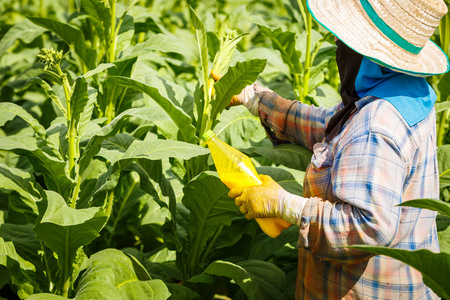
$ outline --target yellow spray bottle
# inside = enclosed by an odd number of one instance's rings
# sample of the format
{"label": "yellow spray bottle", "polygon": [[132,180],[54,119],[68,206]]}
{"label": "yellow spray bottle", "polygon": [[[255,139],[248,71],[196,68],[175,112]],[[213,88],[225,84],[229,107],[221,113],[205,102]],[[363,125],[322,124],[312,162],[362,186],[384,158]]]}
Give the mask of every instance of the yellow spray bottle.
{"label": "yellow spray bottle", "polygon": [[[207,144],[209,148],[220,179],[229,188],[259,185],[262,183],[256,170],[249,157],[236,149],[217,138],[213,131],[209,130],[202,135],[202,140]],[[291,224],[282,219],[276,218],[256,218],[256,220],[263,231],[269,236],[273,238],[277,237],[284,229],[288,228]]]}

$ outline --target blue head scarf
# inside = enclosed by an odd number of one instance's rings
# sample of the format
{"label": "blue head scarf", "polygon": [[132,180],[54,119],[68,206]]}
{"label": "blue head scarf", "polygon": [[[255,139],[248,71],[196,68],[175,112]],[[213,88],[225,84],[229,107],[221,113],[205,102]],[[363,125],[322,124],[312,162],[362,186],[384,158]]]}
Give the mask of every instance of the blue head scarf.
{"label": "blue head scarf", "polygon": [[390,102],[394,106],[407,122],[409,126],[413,126],[424,119],[429,113],[433,107],[437,97],[434,91],[423,77],[416,77],[394,71],[390,69],[381,66],[364,57],[361,64],[358,74],[355,81],[355,89],[358,95],[362,98],[368,95],[383,99]]}

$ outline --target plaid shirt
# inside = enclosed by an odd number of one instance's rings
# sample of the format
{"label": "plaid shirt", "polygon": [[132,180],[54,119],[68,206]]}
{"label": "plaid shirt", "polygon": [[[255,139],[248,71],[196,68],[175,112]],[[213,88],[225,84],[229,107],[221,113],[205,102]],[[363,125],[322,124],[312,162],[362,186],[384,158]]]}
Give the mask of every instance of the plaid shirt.
{"label": "plaid shirt", "polygon": [[342,103],[330,108],[319,108],[284,99],[273,92],[261,92],[259,110],[260,120],[272,138],[304,145],[315,152],[305,174],[304,187],[305,206],[302,212],[298,244],[299,254],[296,294],[296,299],[435,299],[439,298],[423,283],[421,273],[405,264],[385,256],[374,256],[366,252],[342,247],[348,245],[362,245],[385,246],[400,249],[427,249],[439,253],[439,248],[435,220],[436,213],[429,210],[396,206],[410,199],[427,198],[439,199],[439,185],[435,135],[435,109],[424,120],[410,128],[397,110],[387,101],[370,96],[365,97],[356,102],[357,111],[345,124],[340,134],[328,144],[323,141],[326,126],[332,115],[342,107]]}

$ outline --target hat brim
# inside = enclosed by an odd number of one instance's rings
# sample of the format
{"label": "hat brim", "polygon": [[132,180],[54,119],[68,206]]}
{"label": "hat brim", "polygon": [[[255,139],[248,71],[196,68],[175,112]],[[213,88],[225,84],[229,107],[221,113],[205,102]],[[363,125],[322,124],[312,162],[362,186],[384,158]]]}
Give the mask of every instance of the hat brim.
{"label": "hat brim", "polygon": [[433,42],[429,40],[422,49],[419,54],[413,54],[400,47],[388,38],[376,27],[356,0],[308,0],[307,3],[308,8],[314,18],[323,26],[352,49],[379,64],[394,70],[415,76],[428,76],[442,74],[450,70],[450,64],[447,55]]}

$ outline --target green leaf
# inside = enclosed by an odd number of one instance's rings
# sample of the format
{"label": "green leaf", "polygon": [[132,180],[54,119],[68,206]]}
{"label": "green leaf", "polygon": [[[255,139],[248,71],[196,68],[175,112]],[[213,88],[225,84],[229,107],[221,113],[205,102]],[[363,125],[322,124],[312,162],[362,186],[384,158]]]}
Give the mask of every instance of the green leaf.
{"label": "green leaf", "polygon": [[5,266],[9,271],[11,275],[11,284],[17,288],[17,294],[20,298],[24,298],[40,290],[35,280],[35,268],[32,263],[25,260],[17,254],[14,244],[10,241],[6,241],[0,236],[0,266]]}
{"label": "green leaf", "polygon": [[412,200],[408,200],[398,205],[401,206],[405,206],[418,208],[427,209],[439,212],[449,217],[450,217],[450,204],[445,202],[441,200],[431,199],[416,199]]}
{"label": "green leaf", "polygon": [[122,159],[139,158],[145,158],[153,160],[157,160],[171,157],[175,157],[186,160],[199,156],[204,155],[209,153],[208,149],[196,145],[179,141],[169,140],[161,140],[157,140],[147,141],[134,141],[130,146]]}
{"label": "green leaf", "polygon": [[89,101],[86,78],[81,77],[77,77],[74,88],[71,97],[70,101],[71,105],[71,122],[75,122],[75,124],[77,131],[77,135],[80,136],[84,133],[79,131],[81,128],[83,132],[86,125],[89,121],[92,113],[93,103],[89,106],[87,105]]}
{"label": "green leaf", "polygon": [[444,111],[448,109],[450,109],[450,101],[444,101],[446,102],[435,103],[436,114],[437,113]]}
{"label": "green leaf", "polygon": [[150,96],[156,102],[160,105],[175,123],[179,130],[181,140],[186,142],[193,143],[198,143],[198,138],[195,134],[196,128],[192,125],[192,121],[191,117],[187,114],[178,106],[174,103],[168,99],[162,96],[159,91],[155,88],[130,78],[115,76],[109,78],[114,82],[125,87],[136,89]]}
{"label": "green leaf", "polygon": [[261,125],[259,117],[254,116],[243,106],[236,106],[226,110],[221,113],[220,122],[214,127],[214,131],[219,139],[230,145],[241,148],[252,146],[252,142],[258,142],[266,138],[266,134],[264,129]]}
{"label": "green leaf", "polygon": [[190,7],[190,12],[191,20],[196,30],[196,34],[199,52],[200,63],[201,67],[203,83],[204,83],[205,87],[208,81],[209,69],[208,56],[207,36],[205,27],[203,23],[197,15],[192,7]]}
{"label": "green leaf", "polygon": [[151,36],[145,42],[137,44],[133,49],[131,53],[126,58],[144,55],[152,51],[169,52],[184,54],[184,45],[177,39],[175,37],[164,34],[159,33]]}
{"label": "green leaf", "polygon": [[122,21],[116,40],[116,53],[119,53],[129,47],[134,35],[134,21],[133,17],[129,15],[125,15]]}
{"label": "green leaf", "polygon": [[69,300],[68,298],[53,294],[47,293],[37,293],[39,294],[34,294],[27,297],[26,300]]}
{"label": "green leaf", "polygon": [[450,91],[450,73],[445,73],[440,79],[437,85],[437,87],[440,93],[440,103],[447,102],[448,99],[449,101]]}
{"label": "green leaf", "polygon": [[145,80],[147,84],[151,84],[151,86],[157,89],[162,96],[168,99],[172,102],[178,107],[180,107],[193,119],[193,113],[194,101],[193,96],[189,94],[185,87],[178,85],[173,82],[157,76],[155,75],[148,75]]}
{"label": "green leaf", "polygon": [[255,243],[252,247],[249,256],[250,259],[266,260],[285,245],[288,243],[296,242],[298,240],[299,230],[298,226],[290,226],[290,227],[282,231],[280,235],[275,239],[270,237],[266,235],[262,235],[262,238]]}
{"label": "green leaf", "polygon": [[94,156],[97,155],[100,150],[103,141],[116,134],[121,128],[123,124],[127,119],[131,117],[135,117],[143,120],[152,121],[158,120],[162,118],[162,117],[150,109],[137,108],[133,108],[126,111],[117,116],[107,125],[103,127],[92,136],[89,140],[80,159],[79,165],[80,169],[80,175],[84,172]]}
{"label": "green leaf", "polygon": [[16,251],[19,256],[28,262],[32,263],[36,269],[35,280],[39,285],[41,290],[48,290],[49,283],[46,275],[44,275],[44,270],[45,266],[43,262],[43,254],[40,253],[42,249],[41,244],[35,237],[33,230],[34,225],[32,224],[19,225],[15,224],[5,223],[0,226],[0,235],[4,240],[6,242],[12,242]]}
{"label": "green leaf", "polygon": [[33,117],[33,116],[20,106],[13,103],[6,102],[4,103],[0,103],[0,110],[2,113],[13,114],[19,117],[31,126],[31,128],[35,131],[38,136],[38,146],[45,152],[58,159],[63,160],[58,150],[58,147],[54,145],[52,141],[48,138],[44,127],[40,124],[38,120]]}
{"label": "green leaf", "polygon": [[47,188],[56,191],[68,199],[71,190],[74,185],[74,181],[66,175],[66,162],[50,156],[37,147],[35,139],[30,137],[28,138],[17,136],[13,136],[9,137],[0,137],[0,149],[12,151],[14,154],[25,156],[30,162],[35,172],[41,173],[44,177]]}
{"label": "green leaf", "polygon": [[32,221],[38,216],[38,211],[36,203],[41,197],[42,189],[35,181],[34,177],[31,173],[15,168],[8,167],[8,166],[0,162],[0,190],[8,192],[16,192],[19,196],[18,201],[10,201],[11,208],[28,216]]}
{"label": "green leaf", "polygon": [[224,276],[234,280],[235,283],[239,285],[248,298],[249,300],[280,299],[286,299],[281,290],[284,284],[285,278],[283,271],[273,264],[258,260],[247,260],[234,264],[230,262],[218,260],[212,263],[207,267],[204,273],[219,276]]}
{"label": "green leaf", "polygon": [[260,155],[269,159],[276,163],[282,164],[290,168],[305,171],[311,160],[312,152],[308,149],[302,146],[293,144],[283,144],[272,148],[262,147],[253,147],[246,149],[241,150],[245,153],[249,155]]}
{"label": "green leaf", "polygon": [[450,253],[450,217],[445,216],[438,214],[436,217],[436,222],[439,241],[439,244],[441,252],[443,252]]}
{"label": "green leaf", "polygon": [[233,200],[227,196],[229,189],[221,182],[216,173],[208,172],[203,172],[191,181],[183,188],[184,194],[182,201],[184,205],[190,212],[189,218],[190,220],[189,232],[191,240],[191,250],[188,255],[189,257],[191,271],[195,272],[195,269],[199,266],[201,253],[205,251],[207,241],[216,233],[219,228],[224,225],[228,226],[231,225],[231,219],[238,213],[238,209]]}
{"label": "green leaf", "polygon": [[364,245],[360,245],[358,246],[349,246],[349,248],[358,249],[380,255],[385,255],[396,259],[416,269],[422,273],[424,283],[434,291],[439,296],[443,298],[450,299],[450,286],[448,286],[450,270],[450,253],[435,253],[424,249],[412,251],[400,249],[395,249],[387,247],[376,247]]}
{"label": "green leaf", "polygon": [[85,79],[97,74],[105,70],[113,67],[116,68],[116,65],[111,63],[103,63],[99,65],[96,68],[85,73],[83,76]]}
{"label": "green leaf", "polygon": [[66,23],[63,23],[56,20],[46,18],[34,17],[29,17],[27,18],[35,24],[45,28],[53,32],[57,35],[72,48],[89,69],[94,69],[96,64],[96,58],[97,54],[96,50],[86,46],[86,42],[82,31],[75,27]]}
{"label": "green leaf", "polygon": [[216,95],[211,102],[211,120],[215,120],[220,112],[228,106],[232,97],[239,94],[245,87],[254,83],[259,74],[263,72],[266,62],[265,60],[257,59],[247,61],[239,62],[234,66],[229,68],[227,73],[218,81],[213,85],[216,91]]}
{"label": "green leaf", "polygon": [[84,209],[74,209],[68,206],[62,197],[58,194],[52,191],[46,191],[42,201],[38,203],[40,216],[34,229],[37,239],[41,241],[58,255],[58,261],[60,270],[66,279],[71,276],[74,262],[78,248],[87,245],[97,238],[107,219],[107,217],[103,212],[102,208],[95,207]]}
{"label": "green leaf", "polygon": [[111,27],[111,15],[110,8],[106,6],[105,2],[98,0],[81,0],[81,4],[84,10],[93,20],[98,32],[100,37],[106,41],[106,36],[109,32]]}
{"label": "green leaf", "polygon": [[20,39],[26,43],[30,43],[36,38],[46,31],[40,27],[35,25],[28,20],[24,21],[16,24],[12,27],[7,32],[0,41],[0,56],[6,52],[6,50],[13,46],[16,40]]}
{"label": "green leaf", "polygon": [[98,252],[91,256],[89,260],[89,266],[81,278],[76,291],[75,299],[154,299],[163,300],[169,298],[170,294],[165,284],[160,280],[152,280],[143,266],[133,257],[115,249],[107,249]]}
{"label": "green leaf", "polygon": [[450,186],[450,145],[444,145],[439,147],[437,152],[438,158],[439,178],[440,184],[440,188],[444,188],[445,187]]}
{"label": "green leaf", "polygon": [[283,61],[289,68],[291,74],[303,74],[303,67],[300,61],[301,56],[301,52],[296,49],[296,41],[295,32],[288,31],[284,31],[280,28],[273,29],[269,27],[262,24],[257,24],[259,29],[262,34],[270,38],[272,43],[272,47],[280,52]]}
{"label": "green leaf", "polygon": [[[116,186],[120,176],[121,171],[134,162],[143,167],[142,170],[136,170],[144,177],[148,176],[159,184],[163,184],[164,179],[162,175],[162,169],[160,160],[171,157],[177,157],[181,159],[188,159],[209,153],[206,148],[191,144],[172,140],[161,140],[145,141],[135,140],[128,148],[122,158],[116,160],[114,164],[109,168],[107,173],[98,181],[95,193],[96,199],[103,199],[105,192],[112,189]],[[151,183],[147,180],[147,186],[143,188],[148,193],[155,197],[155,200],[159,200],[159,196]],[[167,205],[160,203],[164,207]]]}
{"label": "green leaf", "polygon": [[61,111],[68,120],[68,118],[66,108],[64,104],[63,104],[55,93],[52,88],[47,82],[42,79],[38,77],[33,77],[28,80],[28,82],[32,84],[36,84],[40,85],[49,98],[53,100],[53,101]]}
{"label": "green leaf", "polygon": [[232,57],[235,51],[237,45],[240,41],[246,34],[236,35],[236,32],[229,31],[224,34],[221,40],[219,50],[216,54],[214,58],[213,65],[213,70],[218,73],[221,74],[225,73],[230,63]]}
{"label": "green leaf", "polygon": [[256,168],[258,173],[268,175],[272,177],[272,179],[282,186],[286,190],[291,193],[298,195],[303,195],[303,189],[302,185],[305,173],[301,171],[294,169],[289,169],[285,167],[281,166],[273,167],[263,166]]}

